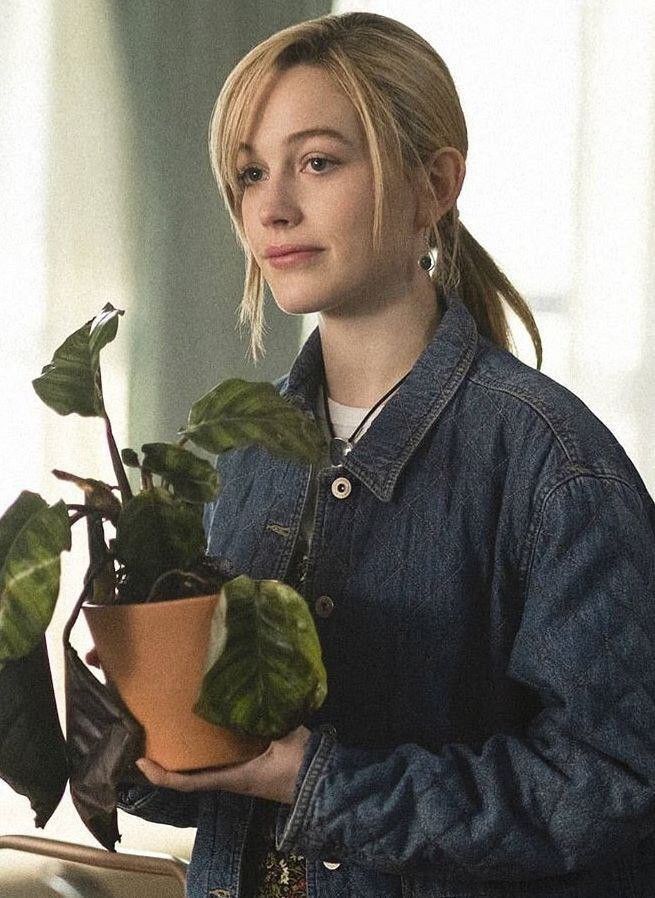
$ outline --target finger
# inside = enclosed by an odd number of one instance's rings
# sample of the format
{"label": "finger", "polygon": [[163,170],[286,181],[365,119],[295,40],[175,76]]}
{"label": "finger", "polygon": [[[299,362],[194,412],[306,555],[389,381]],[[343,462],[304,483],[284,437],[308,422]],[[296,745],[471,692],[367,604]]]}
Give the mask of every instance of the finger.
{"label": "finger", "polygon": [[142,758],[136,761],[136,766],[152,784],[156,786],[181,790],[185,787],[184,790],[188,789],[188,784],[180,781],[176,783],[176,778],[183,779],[184,777],[172,771],[169,771],[149,759]]}
{"label": "finger", "polygon": [[145,758],[140,758],[135,762],[135,766],[155,785],[164,785],[164,781],[170,773],[154,762]]}
{"label": "finger", "polygon": [[186,792],[191,791],[221,789],[229,791],[237,791],[245,786],[245,778],[242,771],[234,772],[235,768],[220,769],[216,768],[207,771],[196,773],[181,773],[167,770],[149,759],[141,758],[135,764],[151,783],[157,786]]}

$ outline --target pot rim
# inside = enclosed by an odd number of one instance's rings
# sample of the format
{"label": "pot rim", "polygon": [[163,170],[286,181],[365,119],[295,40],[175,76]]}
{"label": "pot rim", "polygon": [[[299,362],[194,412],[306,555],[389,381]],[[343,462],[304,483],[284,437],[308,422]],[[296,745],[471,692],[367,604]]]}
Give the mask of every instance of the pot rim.
{"label": "pot rim", "polygon": [[168,606],[172,603],[187,602],[191,602],[213,598],[215,599],[219,598],[222,591],[222,589],[218,592],[192,596],[177,597],[149,602],[145,601],[113,603],[96,603],[86,600],[82,605],[83,609],[91,608],[96,609],[111,609],[124,608],[136,606],[147,606],[156,607],[164,605]]}

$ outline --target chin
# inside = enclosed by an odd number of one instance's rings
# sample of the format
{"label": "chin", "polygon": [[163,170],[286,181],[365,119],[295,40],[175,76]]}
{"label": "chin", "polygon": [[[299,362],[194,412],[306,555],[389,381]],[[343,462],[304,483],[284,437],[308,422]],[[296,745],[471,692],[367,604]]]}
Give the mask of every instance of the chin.
{"label": "chin", "polygon": [[278,308],[284,313],[290,315],[300,315],[316,313],[320,312],[330,305],[329,300],[324,300],[318,299],[308,290],[304,296],[296,298],[286,296],[279,296],[274,293],[272,294]]}

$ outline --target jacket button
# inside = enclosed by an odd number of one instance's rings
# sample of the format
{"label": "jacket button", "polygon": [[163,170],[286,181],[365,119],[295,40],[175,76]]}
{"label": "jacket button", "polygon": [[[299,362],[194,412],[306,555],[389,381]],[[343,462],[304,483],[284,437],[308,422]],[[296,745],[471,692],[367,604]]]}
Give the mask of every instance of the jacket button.
{"label": "jacket button", "polygon": [[317,615],[323,618],[327,618],[332,614],[334,607],[334,600],[328,595],[321,595],[316,599],[314,607]]}
{"label": "jacket button", "polygon": [[323,865],[329,870],[335,870],[339,868],[341,864],[339,863],[341,862],[331,861],[323,861]]}
{"label": "jacket button", "polygon": [[339,499],[344,499],[351,493],[352,485],[348,478],[341,476],[334,480],[331,485],[331,491],[334,496]]}

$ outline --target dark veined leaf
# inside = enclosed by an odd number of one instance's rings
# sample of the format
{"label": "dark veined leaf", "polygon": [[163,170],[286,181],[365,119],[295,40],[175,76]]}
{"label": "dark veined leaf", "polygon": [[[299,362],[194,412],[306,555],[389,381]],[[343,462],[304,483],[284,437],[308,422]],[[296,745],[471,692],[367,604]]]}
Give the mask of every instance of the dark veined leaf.
{"label": "dark veined leaf", "polygon": [[306,463],[322,464],[327,456],[327,445],[320,427],[307,415],[278,393],[273,384],[266,382],[250,382],[235,378],[222,382],[194,403],[190,409],[187,426],[178,432],[200,447],[216,454],[238,447],[256,443],[274,455]]}
{"label": "dark veined leaf", "polygon": [[128,570],[132,589],[141,591],[144,601],[156,579],[168,570],[186,568],[203,555],[205,548],[205,534],[202,522],[202,505],[192,505],[172,497],[166,489],[156,487],[139,492],[124,506],[116,526],[115,550],[117,559],[125,565]]}
{"label": "dark veined leaf", "polygon": [[215,498],[219,485],[218,473],[210,463],[180,446],[161,442],[145,444],[141,447],[144,455],[142,464],[143,468],[161,476],[172,485],[176,496],[190,502],[205,503]]}
{"label": "dark veined leaf", "polygon": [[140,467],[139,459],[137,454],[134,449],[128,448],[123,448],[120,453],[122,462],[126,465],[130,467]]}
{"label": "dark veined leaf", "polygon": [[109,485],[100,481],[88,478],[82,478],[78,476],[55,468],[52,472],[58,479],[74,483],[84,492],[85,502],[90,508],[97,509],[109,520],[115,524],[121,509],[121,503],[114,494]]}
{"label": "dark veined leaf", "polygon": [[35,513],[47,507],[45,500],[38,494],[28,491],[23,491],[9,508],[5,512],[0,519],[0,564],[2,564],[8,553],[15,536]]}
{"label": "dark veined leaf", "polygon": [[253,580],[244,575],[227,582],[224,587],[227,600],[227,641],[214,638],[211,644],[217,657],[208,657],[207,670],[194,711],[216,725],[263,738],[280,738],[301,723],[309,711],[319,708],[327,695],[326,672],[322,661],[320,644],[313,620],[305,601],[292,587],[275,580]]}
{"label": "dark veined leaf", "polygon": [[124,314],[123,310],[116,309],[108,302],[96,317],[88,321],[65,340],[56,350],[50,363],[45,365],[40,376],[32,381],[34,389],[43,402],[61,415],[75,413],[85,416],[103,416],[104,408],[99,362],[100,350],[115,338],[118,324],[118,316]]}
{"label": "dark veined leaf", "polygon": [[56,705],[45,637],[43,635],[29,654],[24,657],[7,661],[0,669],[0,776],[15,791],[28,797],[35,814],[35,825],[42,828],[51,817],[63,795],[69,774],[66,745],[60,724]]}
{"label": "dark veined leaf", "polygon": [[0,520],[0,545],[4,553],[0,559],[0,666],[9,659],[24,657],[35,647],[49,624],[59,592],[61,551],[71,549],[71,529],[66,505],[62,500],[49,507],[42,498],[33,493],[23,492]]}

